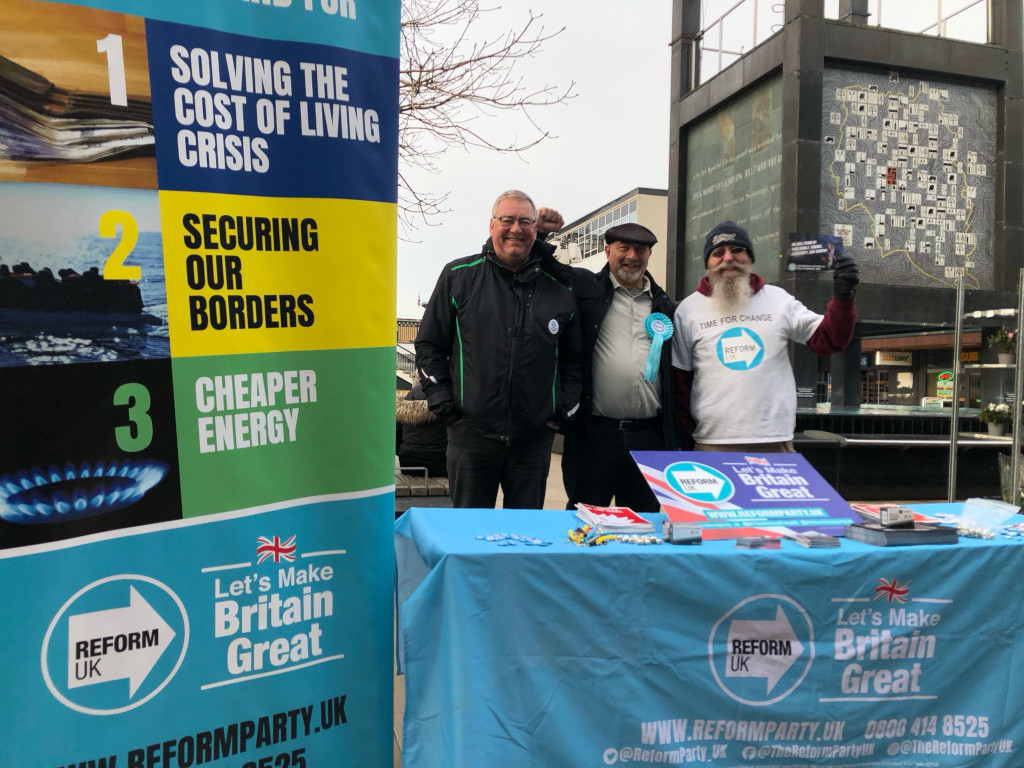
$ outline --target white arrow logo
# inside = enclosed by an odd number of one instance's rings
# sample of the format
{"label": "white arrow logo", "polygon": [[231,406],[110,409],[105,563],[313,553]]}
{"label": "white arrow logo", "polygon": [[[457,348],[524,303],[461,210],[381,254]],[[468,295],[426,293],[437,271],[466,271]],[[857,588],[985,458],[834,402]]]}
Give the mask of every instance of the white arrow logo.
{"label": "white arrow logo", "polygon": [[723,358],[726,363],[743,362],[748,369],[752,362],[761,351],[761,345],[757,340],[750,336],[746,329],[741,329],[738,336],[723,340],[722,347]]}
{"label": "white arrow logo", "polygon": [[68,688],[72,689],[117,680],[129,679],[130,683],[129,698],[133,697],[142,683],[177,635],[132,585],[130,591],[129,606],[70,616],[68,620]]}
{"label": "white arrow logo", "polygon": [[775,619],[770,621],[735,620],[731,623],[727,641],[728,645],[726,677],[742,677],[765,678],[769,694],[803,652],[804,646],[797,640],[792,627],[780,604]]}
{"label": "white arrow logo", "polygon": [[685,495],[705,497],[718,500],[723,496],[726,484],[724,479],[707,471],[702,467],[695,465],[689,470],[674,470],[672,474],[681,492]]}

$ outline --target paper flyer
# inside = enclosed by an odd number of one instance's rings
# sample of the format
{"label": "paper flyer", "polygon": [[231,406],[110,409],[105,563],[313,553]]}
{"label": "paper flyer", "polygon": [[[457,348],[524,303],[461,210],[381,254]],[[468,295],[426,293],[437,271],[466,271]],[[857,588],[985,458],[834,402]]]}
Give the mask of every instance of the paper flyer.
{"label": "paper flyer", "polygon": [[842,237],[834,235],[799,233],[790,233],[789,238],[790,244],[789,259],[787,267],[789,271],[819,271],[832,269],[836,260],[844,256],[844,243]]}

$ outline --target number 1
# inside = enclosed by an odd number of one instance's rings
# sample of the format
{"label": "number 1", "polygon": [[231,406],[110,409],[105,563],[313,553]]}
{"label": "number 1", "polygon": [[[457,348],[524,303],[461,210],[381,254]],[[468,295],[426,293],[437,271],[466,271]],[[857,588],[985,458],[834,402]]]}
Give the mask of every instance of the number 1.
{"label": "number 1", "polygon": [[122,39],[120,35],[110,33],[106,37],[96,41],[97,51],[101,53],[106,53],[108,72],[108,78],[111,104],[117,106],[127,106],[127,91]]}

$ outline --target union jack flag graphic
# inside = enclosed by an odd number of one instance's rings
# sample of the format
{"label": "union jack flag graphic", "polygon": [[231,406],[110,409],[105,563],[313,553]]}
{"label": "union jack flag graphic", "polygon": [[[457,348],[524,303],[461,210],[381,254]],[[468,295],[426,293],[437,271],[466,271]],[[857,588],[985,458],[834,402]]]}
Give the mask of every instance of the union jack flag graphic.
{"label": "union jack flag graphic", "polygon": [[746,456],[745,459],[748,464],[765,465],[769,465],[770,463],[768,459],[758,457]]}
{"label": "union jack flag graphic", "polygon": [[907,599],[909,580],[898,584],[896,578],[889,581],[881,578],[877,580],[879,585],[875,589],[875,600],[886,599],[891,603],[895,601],[906,603]]}
{"label": "union jack flag graphic", "polygon": [[295,542],[296,537],[294,534],[282,543],[279,536],[273,536],[272,540],[266,537],[258,537],[257,542],[257,554],[258,556],[257,565],[272,557],[274,562],[278,564],[282,559],[290,562],[295,560],[296,545]]}

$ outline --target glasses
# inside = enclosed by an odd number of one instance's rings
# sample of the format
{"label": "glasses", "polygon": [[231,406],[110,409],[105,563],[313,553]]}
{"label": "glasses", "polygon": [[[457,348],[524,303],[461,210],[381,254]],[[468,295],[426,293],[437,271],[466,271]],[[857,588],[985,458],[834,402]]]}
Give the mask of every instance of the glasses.
{"label": "glasses", "polygon": [[532,227],[536,224],[536,219],[525,217],[503,216],[494,216],[491,218],[497,221],[505,228],[511,228],[518,222],[519,226],[524,229],[528,229]]}
{"label": "glasses", "polygon": [[715,249],[709,254],[709,258],[723,258],[727,253],[736,257],[744,255],[747,253],[747,249],[742,246],[725,246]]}

